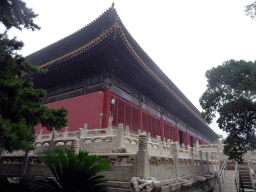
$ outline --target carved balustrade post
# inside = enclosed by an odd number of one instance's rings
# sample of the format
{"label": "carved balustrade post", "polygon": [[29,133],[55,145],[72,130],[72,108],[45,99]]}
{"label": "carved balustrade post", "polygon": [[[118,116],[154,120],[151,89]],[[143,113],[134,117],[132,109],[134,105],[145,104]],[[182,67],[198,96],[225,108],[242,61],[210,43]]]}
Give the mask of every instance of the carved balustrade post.
{"label": "carved balustrade post", "polygon": [[161,136],[156,135],[158,136],[156,136],[157,140],[157,141],[159,148],[158,148],[160,152],[160,155],[162,155],[162,147]]}
{"label": "carved balustrade post", "polygon": [[126,135],[128,138],[130,134],[129,130],[129,126],[127,124],[126,129]]}
{"label": "carved balustrade post", "polygon": [[187,145],[187,149],[189,153],[187,154],[191,154],[190,153],[188,149],[190,148],[190,145]]}
{"label": "carved balustrade post", "polygon": [[87,137],[88,135],[88,123],[85,123],[84,126],[84,132],[83,130],[84,134],[84,137]]}
{"label": "carved balustrade post", "polygon": [[123,128],[123,124],[118,124],[118,132],[114,142],[114,146],[115,150],[118,149],[120,149],[125,146],[124,143],[124,135],[123,131],[124,132]]}
{"label": "carved balustrade post", "polygon": [[148,141],[151,142],[151,135],[149,131],[148,134]]}
{"label": "carved balustrade post", "polygon": [[170,139],[167,139],[167,146],[170,150],[170,146],[171,142]]}
{"label": "carved balustrade post", "polygon": [[201,150],[199,150],[199,152],[200,164],[202,175],[204,173],[203,164],[203,154]]}
{"label": "carved balustrade post", "polygon": [[220,169],[220,162],[219,155],[216,154],[216,170],[219,171]]}
{"label": "carved balustrade post", "polygon": [[165,137],[163,139],[163,149],[166,150],[167,145]]}
{"label": "carved balustrade post", "polygon": [[209,153],[207,152],[205,152],[206,159],[208,174],[210,172],[209,165]]}
{"label": "carved balustrade post", "polygon": [[186,148],[184,143],[182,143],[182,147],[184,158],[186,156],[185,152]]}
{"label": "carved balustrade post", "polygon": [[[218,145],[217,148],[217,154],[220,154],[220,149]],[[223,152],[222,151],[222,153],[223,153]]]}
{"label": "carved balustrade post", "polygon": [[112,124],[113,118],[111,118],[113,117],[109,118],[108,125],[108,129],[107,134],[109,135],[113,135],[113,131]]}
{"label": "carved balustrade post", "polygon": [[66,125],[64,134],[63,139],[66,139],[68,137],[68,133],[69,127],[67,126]]}
{"label": "carved balustrade post", "polygon": [[55,141],[54,141],[56,138],[57,131],[53,131],[52,133],[52,137],[49,145],[49,148],[52,149],[55,147]]}
{"label": "carved balustrade post", "polygon": [[82,138],[83,134],[83,128],[79,128],[78,139],[80,140]]}
{"label": "carved balustrade post", "polygon": [[193,174],[194,176],[195,172],[194,158],[194,152],[193,154],[194,150],[193,147],[190,147],[189,144],[187,149],[189,153],[189,155],[191,159],[191,163]]}
{"label": "carved balustrade post", "polygon": [[43,129],[40,129],[40,132],[38,136],[37,137],[36,142],[40,142],[42,137],[43,131]]}
{"label": "carved balustrade post", "polygon": [[179,142],[171,142],[170,147],[170,155],[173,156],[174,160],[175,170],[176,177],[178,177],[178,170],[179,166],[178,164],[179,148]]}
{"label": "carved balustrade post", "polygon": [[139,135],[139,149],[137,155],[137,177],[140,177],[145,178],[149,177],[149,159],[147,147],[147,135],[143,133]]}
{"label": "carved balustrade post", "polygon": [[213,166],[213,153],[209,153],[209,159],[210,163],[208,163],[212,165],[209,165],[209,168],[210,172],[214,171]]}
{"label": "carved balustrade post", "polygon": [[79,139],[78,138],[74,138],[71,145],[71,150],[74,150],[77,155],[79,152],[80,145],[79,144]]}
{"label": "carved balustrade post", "polygon": [[214,173],[216,170],[216,166],[214,165],[216,162],[216,154],[214,152],[212,155],[212,159],[213,169]]}
{"label": "carved balustrade post", "polygon": [[83,128],[79,128],[78,138],[79,140],[79,145],[81,146],[82,143],[81,142],[82,140],[81,139],[83,136]]}
{"label": "carved balustrade post", "polygon": [[199,141],[197,139],[196,146],[196,150],[199,151],[200,149]]}

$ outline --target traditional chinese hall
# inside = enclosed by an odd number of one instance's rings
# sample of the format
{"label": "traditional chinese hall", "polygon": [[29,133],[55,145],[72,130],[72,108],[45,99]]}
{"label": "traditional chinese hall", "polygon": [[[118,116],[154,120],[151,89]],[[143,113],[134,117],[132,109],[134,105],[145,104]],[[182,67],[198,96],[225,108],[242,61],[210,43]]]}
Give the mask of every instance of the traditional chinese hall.
{"label": "traditional chinese hall", "polygon": [[[147,54],[142,49],[125,27],[118,15],[113,5],[96,19],[92,22],[79,30],[60,40],[56,39],[54,43],[33,53],[26,57],[32,65],[36,65],[44,69],[48,69],[48,72],[43,74],[31,74],[36,88],[47,89],[47,95],[44,104],[50,108],[60,108],[63,106],[69,110],[68,121],[69,127],[69,131],[74,131],[83,127],[85,123],[88,123],[88,129],[107,128],[109,119],[113,118],[113,128],[116,129],[119,123],[124,124],[124,130],[127,125],[131,133],[136,133],[146,131],[153,139],[158,135],[163,140],[169,139],[187,145],[193,146],[198,140],[200,144],[212,143],[220,137],[208,126],[198,110]],[[42,125],[35,128],[36,134],[39,134]],[[63,128],[57,132],[64,132],[66,128]],[[44,127],[44,133],[50,133]]]}

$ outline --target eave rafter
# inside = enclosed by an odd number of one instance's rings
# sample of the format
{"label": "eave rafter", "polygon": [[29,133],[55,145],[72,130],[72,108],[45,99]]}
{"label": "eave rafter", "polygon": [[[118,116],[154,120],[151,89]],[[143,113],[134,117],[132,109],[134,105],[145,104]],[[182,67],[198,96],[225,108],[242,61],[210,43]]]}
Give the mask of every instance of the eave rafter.
{"label": "eave rafter", "polygon": [[[131,37],[134,42],[137,43],[132,37],[128,31],[125,28],[115,10],[112,4],[112,7],[107,10],[100,16],[88,25],[85,27],[77,31],[80,31],[85,28],[93,24],[105,14],[105,12],[111,11],[111,10],[115,12],[116,18],[114,24],[104,31],[96,38],[92,40],[88,43],[81,47],[73,51],[53,60],[44,64],[39,67],[42,68],[47,68],[59,63],[63,62],[80,54],[92,48],[103,40],[105,39],[113,33],[115,37],[118,33],[119,35],[130,53],[145,70],[152,77],[166,89],[173,97],[191,113],[201,122],[208,127],[208,126],[200,116],[195,112],[177,95],[155,74],[141,58],[136,52],[126,36],[125,32],[123,31],[125,30],[127,34]],[[208,129],[212,131],[212,133],[217,134],[210,128]],[[122,29],[122,25],[123,27],[125,29]],[[65,39],[68,37],[64,38]]]}

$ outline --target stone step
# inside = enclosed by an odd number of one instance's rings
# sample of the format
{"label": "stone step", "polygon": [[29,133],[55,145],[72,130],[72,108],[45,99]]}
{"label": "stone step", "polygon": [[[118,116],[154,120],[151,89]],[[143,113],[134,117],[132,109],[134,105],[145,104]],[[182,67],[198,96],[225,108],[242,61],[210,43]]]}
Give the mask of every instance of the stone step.
{"label": "stone step", "polygon": [[255,192],[255,190],[253,189],[244,189],[244,192]]}
{"label": "stone step", "polygon": [[[229,171],[225,172],[224,177],[223,175],[224,182],[225,183],[221,182],[221,186],[222,192],[237,192],[236,187],[234,181],[235,175],[235,171],[233,170],[227,170]],[[218,192],[218,189],[216,189],[216,192]]]}
{"label": "stone step", "polygon": [[245,182],[251,182],[251,178],[242,178],[242,181]]}
{"label": "stone step", "polygon": [[253,187],[248,186],[244,186],[244,188],[251,189],[253,189]]}
{"label": "stone step", "polygon": [[241,174],[241,177],[244,178],[250,178],[250,175],[245,175]]}
{"label": "stone step", "polygon": [[245,176],[247,177],[241,177],[242,180],[245,180],[243,179],[247,180],[251,180],[251,177],[249,176]]}
{"label": "stone step", "polygon": [[246,186],[252,186],[252,185],[251,181],[250,183],[248,182],[244,183],[243,181],[243,185]]}

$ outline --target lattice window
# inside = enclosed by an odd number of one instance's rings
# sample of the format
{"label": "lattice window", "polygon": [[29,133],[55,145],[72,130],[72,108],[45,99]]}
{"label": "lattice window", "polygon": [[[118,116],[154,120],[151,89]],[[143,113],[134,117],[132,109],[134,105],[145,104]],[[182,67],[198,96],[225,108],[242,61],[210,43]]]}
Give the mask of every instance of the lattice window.
{"label": "lattice window", "polygon": [[150,132],[151,136],[151,137],[155,138],[157,134],[158,135],[161,136],[161,125],[160,120],[152,116],[145,113],[142,113],[142,119],[143,131]]}
{"label": "lattice window", "polygon": [[[115,110],[113,104],[111,104],[111,114],[113,111],[113,126],[118,126],[119,122],[120,123],[124,124],[124,130],[126,129],[126,125],[128,125],[131,131],[132,130],[135,134],[138,130],[138,109],[134,108],[126,103],[123,102],[117,99],[116,98]],[[111,99],[113,98],[112,96]]]}
{"label": "lattice window", "polygon": [[174,135],[174,128],[171,124],[165,123],[164,124],[164,136],[166,140],[169,139],[174,141],[175,140]]}

